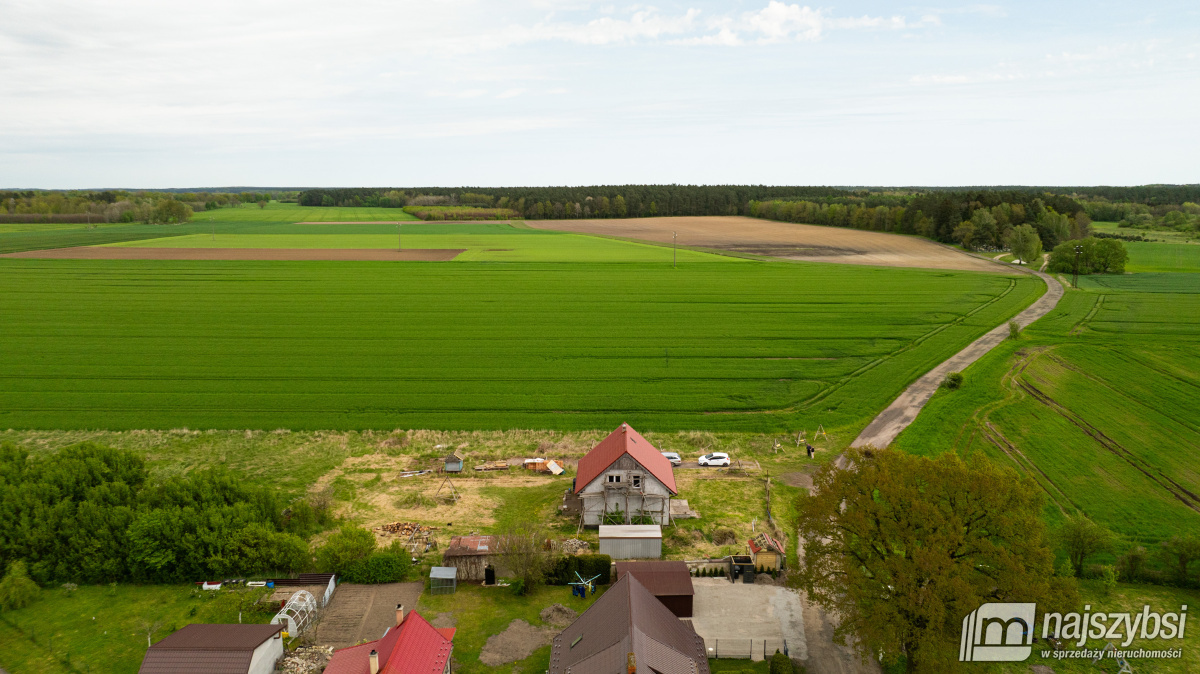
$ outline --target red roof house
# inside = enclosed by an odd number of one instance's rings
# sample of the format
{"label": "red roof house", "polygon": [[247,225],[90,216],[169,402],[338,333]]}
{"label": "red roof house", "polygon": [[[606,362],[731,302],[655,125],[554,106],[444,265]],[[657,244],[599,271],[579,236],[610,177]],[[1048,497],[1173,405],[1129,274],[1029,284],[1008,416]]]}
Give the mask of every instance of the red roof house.
{"label": "red roof house", "polygon": [[335,651],[324,674],[450,674],[450,661],[455,628],[435,628],[414,610],[404,615],[402,607],[397,607],[398,624],[388,630],[384,636],[377,640]]}
{"label": "red roof house", "polygon": [[573,492],[582,500],[584,525],[635,523],[635,518],[649,518],[654,524],[670,524],[670,498],[678,492],[670,461],[656,448],[627,424],[622,424],[579,461]]}

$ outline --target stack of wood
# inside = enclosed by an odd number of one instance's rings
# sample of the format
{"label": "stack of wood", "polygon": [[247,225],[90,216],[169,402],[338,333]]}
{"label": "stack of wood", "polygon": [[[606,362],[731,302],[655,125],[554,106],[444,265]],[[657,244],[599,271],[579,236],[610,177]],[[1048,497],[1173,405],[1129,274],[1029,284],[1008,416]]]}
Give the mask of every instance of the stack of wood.
{"label": "stack of wood", "polygon": [[509,466],[507,462],[503,460],[497,460],[495,461],[490,461],[474,467],[474,470],[480,471],[508,470]]}
{"label": "stack of wood", "polygon": [[590,551],[590,546],[587,542],[577,539],[571,538],[562,542],[559,547],[563,554],[574,555]]}
{"label": "stack of wood", "polygon": [[411,537],[415,534],[419,536],[427,536],[434,528],[413,522],[394,522],[376,527],[373,529],[386,535],[397,535],[406,539]]}

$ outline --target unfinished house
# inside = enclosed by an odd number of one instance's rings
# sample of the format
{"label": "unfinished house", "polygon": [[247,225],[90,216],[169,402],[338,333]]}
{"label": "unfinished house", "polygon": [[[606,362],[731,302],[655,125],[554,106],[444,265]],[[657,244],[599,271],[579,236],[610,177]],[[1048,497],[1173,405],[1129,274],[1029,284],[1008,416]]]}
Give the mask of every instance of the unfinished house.
{"label": "unfinished house", "polygon": [[580,459],[572,493],[580,502],[582,525],[590,527],[606,524],[654,524],[665,525],[670,523],[670,499],[678,493],[670,461],[645,439],[627,424],[623,424]]}

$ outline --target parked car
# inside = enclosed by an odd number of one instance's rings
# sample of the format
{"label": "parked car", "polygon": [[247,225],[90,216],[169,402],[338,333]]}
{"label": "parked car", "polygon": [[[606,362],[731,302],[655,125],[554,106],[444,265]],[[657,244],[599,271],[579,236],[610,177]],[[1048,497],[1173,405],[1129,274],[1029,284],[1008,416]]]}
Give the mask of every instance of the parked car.
{"label": "parked car", "polygon": [[730,462],[729,455],[725,453],[715,452],[699,457],[698,462],[700,466],[729,466]]}
{"label": "parked car", "polygon": [[682,464],[682,460],[679,454],[674,452],[662,452],[662,455],[669,460],[672,466],[678,466]]}

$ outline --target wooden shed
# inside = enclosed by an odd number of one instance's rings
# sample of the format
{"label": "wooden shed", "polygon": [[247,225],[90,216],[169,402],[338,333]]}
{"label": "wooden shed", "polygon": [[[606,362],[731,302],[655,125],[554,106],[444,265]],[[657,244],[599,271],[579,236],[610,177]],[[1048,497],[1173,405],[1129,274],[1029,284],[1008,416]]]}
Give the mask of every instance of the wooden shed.
{"label": "wooden shed", "polygon": [[456,568],[458,581],[485,581],[486,570],[490,565],[494,568],[499,566],[500,555],[498,549],[499,541],[496,536],[485,535],[453,536],[443,555],[443,566]]}
{"label": "wooden shed", "polygon": [[694,591],[690,571],[686,563],[681,561],[633,561],[633,562],[616,562],[616,573],[618,581],[626,574],[632,575],[652,594],[678,617],[689,618],[693,616],[693,603]]}
{"label": "wooden shed", "polygon": [[766,533],[761,533],[748,541],[756,570],[779,570],[783,568],[785,560],[785,546],[779,541]]}
{"label": "wooden shed", "polygon": [[657,559],[662,557],[662,534],[660,525],[599,525],[599,553],[608,555],[613,559]]}
{"label": "wooden shed", "polygon": [[464,467],[464,457],[460,451],[456,450],[449,455],[444,460],[444,471],[450,473],[457,473],[462,471]]}

